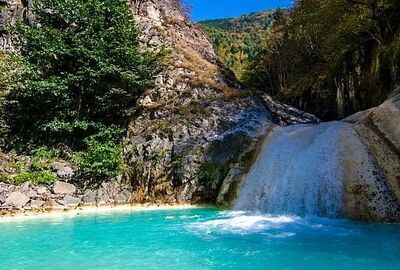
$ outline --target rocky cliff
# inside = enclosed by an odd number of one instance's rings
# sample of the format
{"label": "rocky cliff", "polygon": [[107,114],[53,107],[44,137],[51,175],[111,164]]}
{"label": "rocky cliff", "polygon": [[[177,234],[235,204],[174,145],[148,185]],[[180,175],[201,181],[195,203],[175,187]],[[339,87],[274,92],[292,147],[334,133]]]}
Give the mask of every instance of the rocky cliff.
{"label": "rocky cliff", "polygon": [[[222,181],[232,170],[233,165],[244,155],[254,148],[258,139],[273,124],[272,120],[289,109],[277,106],[272,115],[267,106],[268,100],[243,90],[231,71],[222,64],[216,55],[211,44],[198,26],[190,23],[180,14],[178,9],[171,8],[171,2],[166,1],[146,1],[134,9],[136,21],[143,34],[143,46],[156,48],[165,47],[171,51],[166,70],[157,77],[157,87],[145,93],[139,102],[138,117],[132,121],[126,140],[125,151],[130,170],[126,177],[131,181],[135,191],[134,200],[140,202],[154,201],[181,202],[214,202],[218,194]],[[296,115],[287,113],[293,117],[279,118],[288,120],[299,121],[316,120],[309,115]]]}
{"label": "rocky cliff", "polygon": [[[346,200],[347,209],[351,209],[347,214],[351,217],[358,219],[373,220],[380,220],[390,217],[396,217],[398,219],[400,211],[400,140],[400,93],[398,88],[388,100],[379,106],[368,110],[360,112],[345,119],[345,120],[354,124],[354,128],[364,144],[368,149],[375,162],[368,171],[369,174],[373,173],[373,177],[369,177],[359,178],[349,175],[346,182],[346,191],[347,197],[352,199]],[[356,174],[363,174],[363,170],[354,170]]]}
{"label": "rocky cliff", "polygon": [[[157,87],[146,92],[138,102],[137,116],[132,120],[125,142],[125,157],[130,169],[124,177],[133,187],[132,202],[168,202],[172,203],[193,202],[218,202],[223,205],[229,205],[236,195],[243,180],[257,156],[260,142],[276,124],[282,125],[318,121],[315,117],[276,102],[267,96],[260,96],[247,92],[236,80],[231,71],[221,63],[201,30],[186,20],[168,0],[148,0],[134,7],[136,21],[143,34],[142,39],[143,47],[156,49],[165,48],[170,52],[166,68],[157,78]],[[396,123],[398,108],[398,96],[394,95],[391,100],[353,120],[357,132],[362,141],[358,143],[366,146],[372,158],[372,166],[362,165],[366,172],[359,172],[352,166],[345,178],[347,216],[358,219],[375,220],[394,220],[398,215],[399,190],[398,157],[398,129]],[[379,81],[382,72],[374,73],[374,80],[379,82],[379,99],[371,98],[374,92],[363,97],[366,78],[379,66],[378,70],[382,71],[383,64],[374,63],[375,59],[367,59],[369,52],[345,60],[353,64],[334,80],[334,86],[337,90],[332,107],[324,109],[339,109],[345,115],[381,103],[395,86],[397,66],[390,67],[390,79]],[[344,152],[356,146],[347,140],[343,144],[349,143]],[[304,101],[313,102],[311,96]],[[371,176],[364,180],[364,175]],[[350,100],[355,101],[349,105]]]}
{"label": "rocky cliff", "polygon": [[[142,48],[153,50],[164,50],[167,55],[163,71],[156,77],[156,87],[145,92],[138,101],[137,108],[124,139],[124,155],[127,168],[126,174],[103,182],[97,187],[85,187],[74,185],[74,167],[58,160],[49,165],[58,178],[54,186],[34,185],[28,182],[18,186],[4,183],[0,183],[0,208],[7,211],[16,209],[29,210],[59,209],[72,208],[82,205],[96,205],[130,203],[216,203],[229,207],[235,199],[244,180],[258,156],[263,139],[278,125],[314,122],[320,121],[313,116],[276,101],[264,94],[252,93],[242,87],[231,71],[220,62],[210,43],[201,30],[182,16],[179,9],[168,0],[131,1],[132,11],[141,35]],[[345,168],[344,176],[346,215],[351,218],[367,220],[397,220],[400,212],[400,131],[398,125],[400,118],[400,95],[397,90],[391,98],[378,107],[357,114],[345,120],[353,123],[355,132],[351,129],[342,136]],[[2,11],[3,24],[12,25],[18,17],[23,16],[28,24],[32,19],[29,2],[10,1]],[[32,158],[0,153],[0,182],[7,182],[7,175],[15,173],[19,166],[30,166]],[[354,80],[367,76],[359,65],[348,69],[337,82],[338,95],[349,90],[348,86],[361,85],[354,83],[345,85],[339,82]],[[13,37],[4,29],[0,36],[0,42],[4,50],[14,50],[12,45]],[[368,160],[354,165],[354,156],[366,147],[369,155],[361,155],[359,160]],[[396,84],[380,85],[387,93]],[[357,96],[351,90],[347,96]],[[311,96],[307,103],[315,100]],[[393,66],[392,78],[396,70]]]}
{"label": "rocky cliff", "polygon": [[31,24],[33,20],[33,16],[31,8],[31,0],[2,0],[0,3],[0,49],[7,51],[15,51],[14,44],[14,38],[8,31],[9,27],[15,24],[17,20],[22,19],[27,23]]}
{"label": "rocky cliff", "polygon": [[[80,204],[147,203],[184,203],[215,202],[224,178],[232,179],[244,173],[259,141],[274,125],[300,122],[317,121],[315,117],[276,102],[266,96],[257,95],[242,88],[231,71],[222,64],[216,55],[210,43],[200,28],[191,23],[181,14],[180,9],[168,0],[129,1],[137,25],[141,33],[141,43],[144,48],[154,50],[164,50],[167,56],[163,71],[156,77],[156,87],[145,92],[138,101],[137,108],[124,140],[124,156],[128,168],[126,174],[105,182],[97,188],[77,188],[68,194],[56,192],[54,186],[46,187],[46,192],[39,194],[44,188],[30,184],[21,187],[4,184],[0,190],[0,194],[4,200],[0,201],[3,208],[8,209],[18,208],[25,209],[37,208],[38,200],[41,205],[38,209],[69,207],[70,201],[72,206]],[[32,18],[29,1],[8,1],[3,16],[5,24],[11,25],[18,17],[23,16],[28,24]],[[12,50],[12,38],[5,30],[0,37],[4,44],[3,49]],[[56,167],[54,171],[62,181],[74,181],[60,176]],[[24,160],[23,164],[29,164],[29,157],[15,157]],[[6,200],[11,196],[12,200]]]}
{"label": "rocky cliff", "polygon": [[293,89],[287,91],[281,94],[280,98],[285,102],[303,110],[318,116],[324,120],[342,119],[357,112],[373,107],[377,106],[384,102],[395,89],[399,82],[399,64],[395,54],[390,47],[396,45],[379,45],[372,41],[364,44],[357,49],[347,54],[342,62],[335,71],[328,75],[315,77],[314,81],[303,84],[295,85]]}

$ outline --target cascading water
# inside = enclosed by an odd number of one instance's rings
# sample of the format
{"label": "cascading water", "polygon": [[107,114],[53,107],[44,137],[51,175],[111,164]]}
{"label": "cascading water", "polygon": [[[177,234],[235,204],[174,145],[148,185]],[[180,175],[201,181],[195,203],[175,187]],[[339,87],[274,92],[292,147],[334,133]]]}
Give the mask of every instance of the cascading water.
{"label": "cascading water", "polygon": [[330,217],[337,217],[343,215],[343,177],[341,167],[341,138],[351,133],[351,127],[348,123],[336,122],[313,125],[300,125],[278,128],[267,138],[260,155],[246,179],[236,203],[235,210],[255,210],[273,214],[312,215]]}

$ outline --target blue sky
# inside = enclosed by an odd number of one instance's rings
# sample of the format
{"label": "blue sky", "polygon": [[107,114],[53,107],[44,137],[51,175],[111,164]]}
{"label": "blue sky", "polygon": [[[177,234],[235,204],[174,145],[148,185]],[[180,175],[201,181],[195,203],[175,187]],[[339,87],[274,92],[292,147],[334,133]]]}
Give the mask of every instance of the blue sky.
{"label": "blue sky", "polygon": [[247,14],[256,11],[271,9],[279,7],[286,7],[291,6],[292,0],[184,0],[184,2],[191,4],[193,8],[192,11],[192,17],[194,21],[198,21],[208,19],[225,18],[238,16],[243,14]]}

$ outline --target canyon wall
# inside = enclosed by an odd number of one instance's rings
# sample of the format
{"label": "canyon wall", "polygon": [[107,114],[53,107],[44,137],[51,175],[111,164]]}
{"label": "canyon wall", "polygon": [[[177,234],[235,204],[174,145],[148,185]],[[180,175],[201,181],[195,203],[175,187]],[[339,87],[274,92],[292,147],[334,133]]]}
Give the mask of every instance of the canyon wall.
{"label": "canyon wall", "polygon": [[396,54],[391,51],[390,46],[396,46],[396,41],[391,45],[379,45],[374,41],[364,44],[354,51],[347,53],[342,63],[331,74],[322,76],[316,76],[314,80],[301,84],[296,85],[291,89],[280,95],[279,99],[286,103],[313,114],[325,120],[333,120],[342,119],[360,111],[375,107],[383,103],[393,92],[399,84],[400,80],[400,68]]}
{"label": "canyon wall", "polygon": [[[52,166],[60,181],[75,184],[74,192],[66,194],[54,192],[54,186],[46,187],[46,192],[39,194],[37,190],[45,188],[27,184],[22,187],[4,184],[0,192],[2,197],[1,206],[6,209],[14,209],[16,205],[6,200],[12,195],[25,202],[17,208],[28,209],[34,207],[37,200],[44,204],[40,207],[60,208],[67,207],[74,196],[72,206],[79,204],[148,203],[215,203],[223,181],[227,177],[234,178],[243,173],[256,150],[258,142],[277,124],[318,121],[315,117],[274,101],[269,97],[250,92],[242,87],[232,72],[222,64],[216,55],[211,44],[199,27],[191,23],[181,13],[181,9],[170,0],[148,0],[144,1],[129,1],[136,25],[140,31],[141,46],[147,50],[162,50],[166,56],[163,71],[156,77],[156,87],[145,92],[137,102],[136,110],[124,139],[124,157],[127,169],[125,174],[106,181],[98,187],[81,187],[78,179],[60,177],[56,164]],[[2,17],[4,26],[13,25],[18,18],[23,18],[26,23],[34,22],[30,1],[15,1],[6,2]],[[3,153],[2,159],[4,165],[0,172],[4,175],[13,173],[12,160],[16,159],[28,167],[31,161],[30,157],[15,157]],[[5,51],[14,51],[13,37],[4,29],[0,36]],[[73,164],[64,164],[68,171],[74,171]]]}
{"label": "canyon wall", "polygon": [[148,0],[134,8],[136,22],[142,32],[143,47],[157,49],[166,48],[170,50],[165,70],[157,77],[157,87],[146,92],[138,103],[138,117],[132,120],[127,136],[125,151],[130,170],[126,177],[131,181],[136,193],[135,200],[140,202],[151,201],[184,202],[215,202],[224,178],[236,171],[235,164],[246,158],[256,147],[258,140],[276,123],[283,123],[307,121],[318,121],[315,117],[277,103],[265,96],[260,96],[243,89],[231,70],[224,66],[217,57],[211,44],[202,31],[200,27],[191,23],[167,0],[161,1]]}

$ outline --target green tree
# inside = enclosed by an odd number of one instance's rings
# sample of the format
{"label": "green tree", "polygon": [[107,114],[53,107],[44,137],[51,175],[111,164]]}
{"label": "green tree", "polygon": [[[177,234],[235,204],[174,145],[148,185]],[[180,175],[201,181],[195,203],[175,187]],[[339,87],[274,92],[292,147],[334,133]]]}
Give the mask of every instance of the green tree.
{"label": "green tree", "polygon": [[32,27],[20,22],[15,29],[20,41],[18,45],[22,56],[26,62],[26,69],[18,84],[8,94],[5,106],[7,124],[10,128],[10,135],[25,148],[31,145],[45,145],[64,144],[79,150],[85,147],[85,139],[107,129],[124,128],[132,113],[137,99],[144,90],[154,84],[154,75],[158,72],[160,54],[141,51],[139,47],[138,32],[134,25],[132,14],[124,0],[36,0],[34,8],[36,23]]}
{"label": "green tree", "polygon": [[[400,8],[400,2],[396,0],[298,0],[292,10],[286,14],[281,11],[275,13],[275,21],[273,29],[267,36],[244,77],[247,84],[259,90],[263,90],[272,95],[283,96],[291,96],[293,100],[302,95],[305,90],[310,88],[320,78],[332,78],[341,72],[345,59],[361,48],[373,48],[377,54],[384,52],[389,48],[395,48],[394,42],[399,34]],[[387,54],[393,64],[396,54],[394,49]],[[335,95],[335,89],[328,95]],[[382,69],[378,73],[388,73]]]}
{"label": "green tree", "polygon": [[249,60],[255,56],[254,53],[258,47],[264,35],[270,31],[270,27],[273,22],[273,15],[275,14],[270,11],[264,11],[250,14],[245,16],[241,16],[236,18],[212,20],[204,21],[199,23],[212,42],[216,52],[224,64],[234,71],[239,80],[242,80],[248,64]]}

